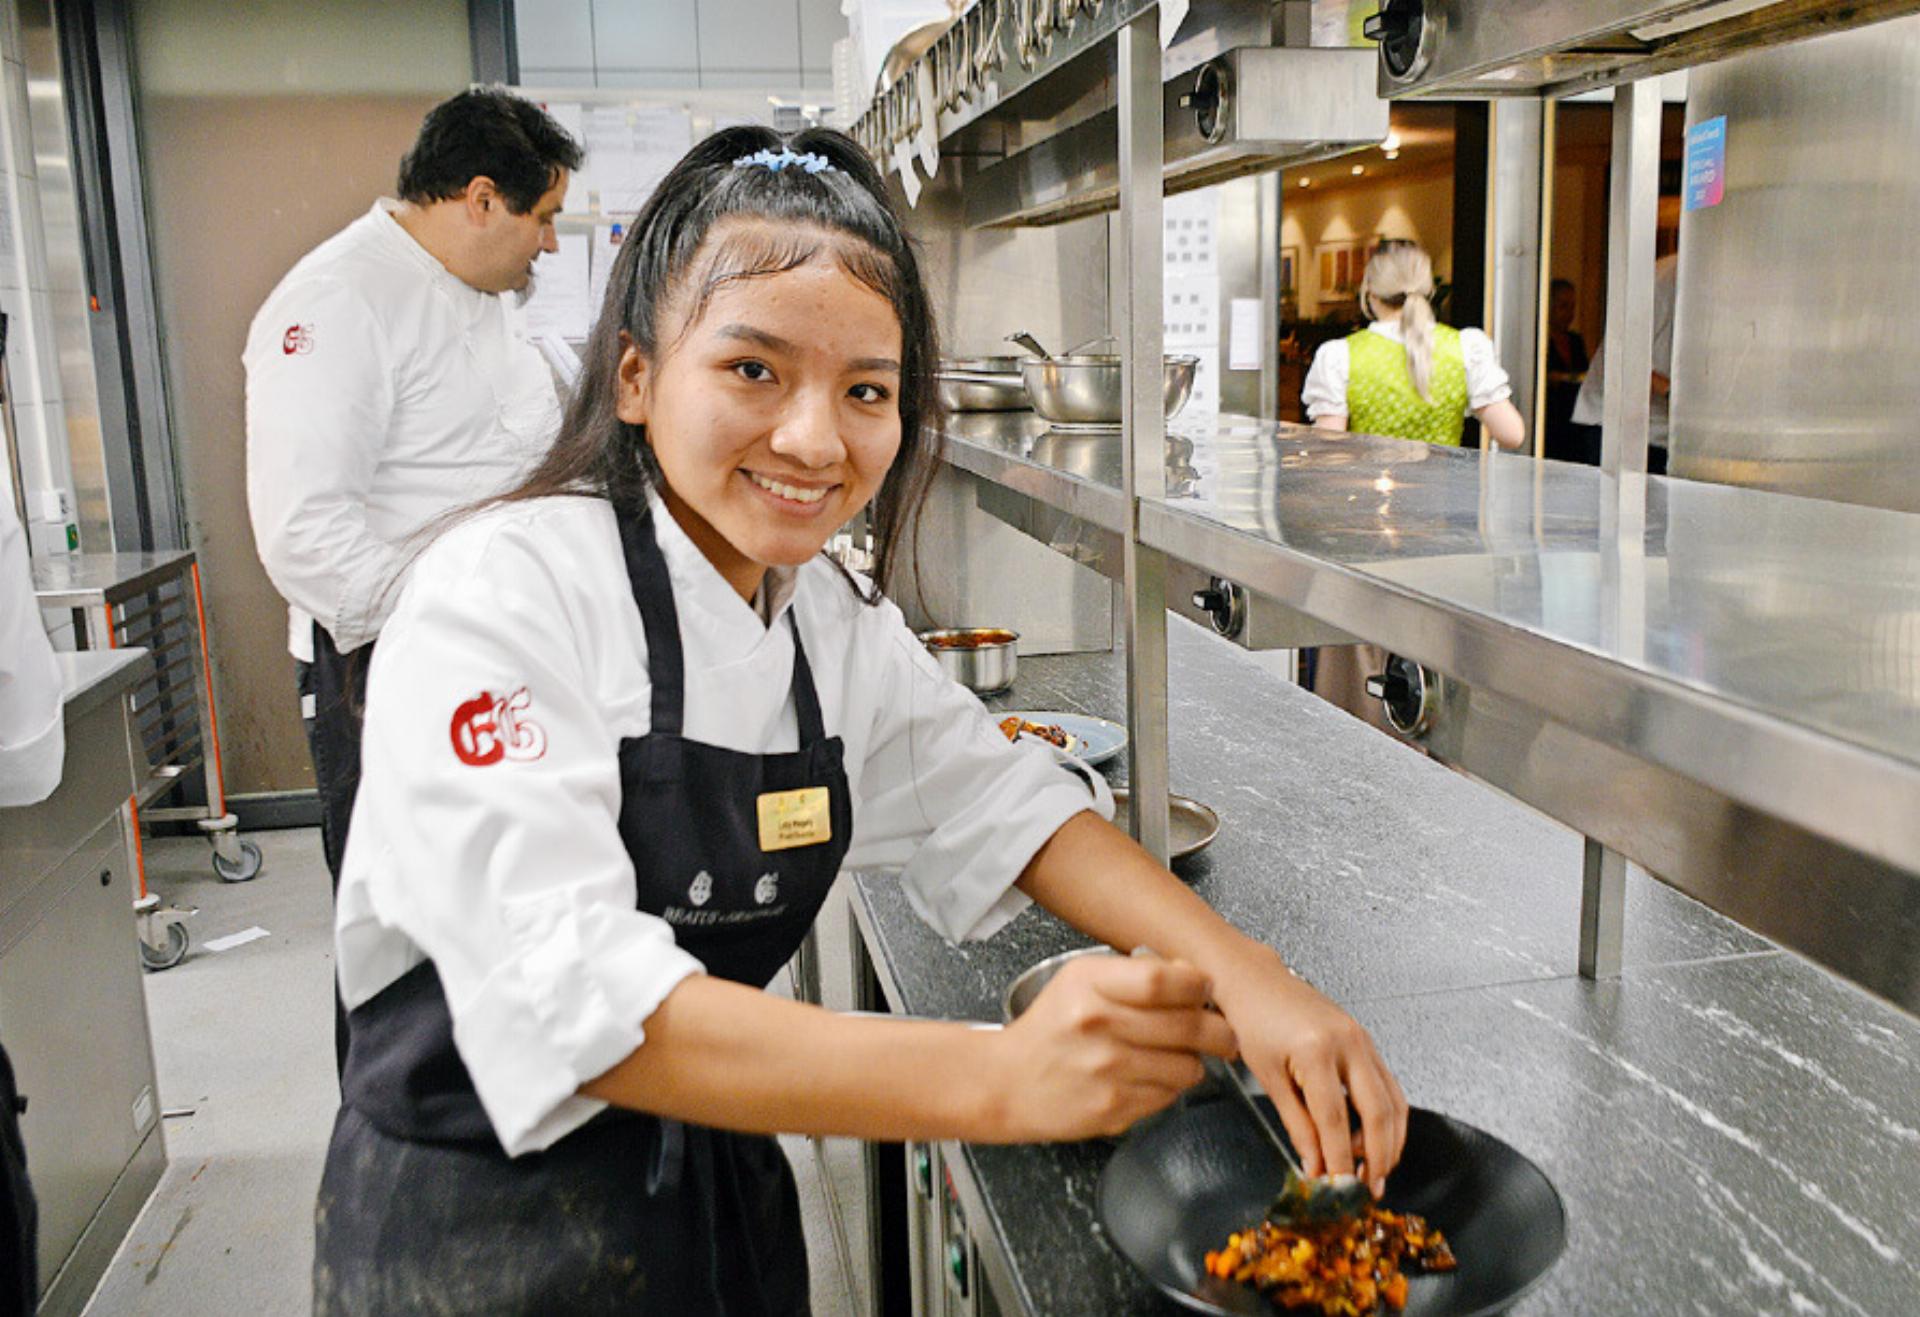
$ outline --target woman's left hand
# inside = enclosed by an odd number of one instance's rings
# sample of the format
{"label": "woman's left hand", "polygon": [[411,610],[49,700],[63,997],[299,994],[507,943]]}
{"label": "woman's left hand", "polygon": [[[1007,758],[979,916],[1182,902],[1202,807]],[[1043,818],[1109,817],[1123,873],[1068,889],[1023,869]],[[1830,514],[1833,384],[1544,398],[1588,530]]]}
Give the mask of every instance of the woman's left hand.
{"label": "woman's left hand", "polygon": [[[1322,994],[1291,972],[1271,950],[1253,943],[1232,969],[1212,968],[1215,1000],[1235,1032],[1241,1055],[1271,1097],[1307,1175],[1356,1173],[1357,1162],[1364,1161],[1364,1174],[1377,1197],[1404,1149],[1408,1111],[1406,1098],[1363,1027]],[[1352,1116],[1358,1115],[1360,1132],[1353,1134]]]}

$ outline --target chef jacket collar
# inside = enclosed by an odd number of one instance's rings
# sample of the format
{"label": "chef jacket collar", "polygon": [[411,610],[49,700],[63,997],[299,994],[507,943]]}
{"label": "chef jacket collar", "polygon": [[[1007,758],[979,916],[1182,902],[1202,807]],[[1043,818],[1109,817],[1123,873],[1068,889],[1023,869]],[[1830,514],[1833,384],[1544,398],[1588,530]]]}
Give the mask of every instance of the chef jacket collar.
{"label": "chef jacket collar", "polygon": [[727,659],[747,657],[776,632],[773,625],[792,604],[800,568],[769,566],[753,603],[744,600],[679,525],[656,490],[647,490],[656,540],[666,560],[683,629],[697,627],[713,639]]}
{"label": "chef jacket collar", "polygon": [[376,200],[370,212],[374,230],[386,246],[421,269],[449,294],[465,299],[462,305],[469,311],[490,295],[468,284],[450,271],[403,227],[395,216],[403,203],[395,199],[382,197]]}

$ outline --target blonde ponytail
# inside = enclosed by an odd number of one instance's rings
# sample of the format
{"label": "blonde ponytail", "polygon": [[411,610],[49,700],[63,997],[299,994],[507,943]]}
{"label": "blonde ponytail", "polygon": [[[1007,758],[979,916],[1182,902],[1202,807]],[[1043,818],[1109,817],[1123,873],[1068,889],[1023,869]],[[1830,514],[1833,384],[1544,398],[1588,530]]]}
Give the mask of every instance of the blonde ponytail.
{"label": "blonde ponytail", "polygon": [[1434,287],[1431,261],[1427,253],[1415,242],[1399,239],[1383,240],[1367,264],[1360,291],[1361,308],[1371,317],[1375,316],[1374,303],[1401,308],[1400,324],[1410,373],[1416,390],[1423,401],[1431,402],[1435,316],[1431,303]]}

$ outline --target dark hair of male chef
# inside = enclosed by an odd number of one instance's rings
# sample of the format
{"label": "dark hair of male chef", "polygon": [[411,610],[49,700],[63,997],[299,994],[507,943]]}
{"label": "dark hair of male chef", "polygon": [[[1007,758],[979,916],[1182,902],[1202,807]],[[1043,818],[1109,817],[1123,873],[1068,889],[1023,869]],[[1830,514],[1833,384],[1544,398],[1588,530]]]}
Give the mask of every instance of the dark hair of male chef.
{"label": "dark hair of male chef", "polygon": [[[247,355],[249,500],[262,563],[294,611],[292,647],[320,803],[324,857],[336,891],[360,770],[360,719],[373,640],[398,595],[413,532],[480,493],[472,482],[504,473],[501,487],[551,440],[551,428],[512,419],[546,404],[559,419],[552,378],[513,315],[465,292],[507,296],[528,288],[538,255],[557,250],[554,221],[583,150],[541,107],[502,90],[459,93],[430,110],[399,167],[398,202],[385,201],[301,260],[264,304],[250,335]],[[344,1066],[347,1025],[336,999],[336,1060]],[[312,615],[312,657],[305,658],[303,614]]]}

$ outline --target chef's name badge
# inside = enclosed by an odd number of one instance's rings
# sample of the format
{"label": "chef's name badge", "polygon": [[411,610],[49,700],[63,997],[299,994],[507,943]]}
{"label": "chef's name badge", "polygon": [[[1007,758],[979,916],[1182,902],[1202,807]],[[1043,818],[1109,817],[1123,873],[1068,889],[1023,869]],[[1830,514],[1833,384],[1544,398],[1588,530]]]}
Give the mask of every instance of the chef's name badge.
{"label": "chef's name badge", "polygon": [[831,839],[831,814],[829,789],[824,786],[789,791],[764,793],[757,797],[759,840],[763,853],[823,843]]}

